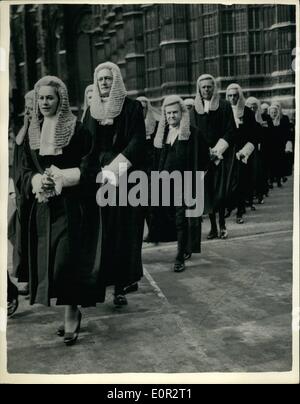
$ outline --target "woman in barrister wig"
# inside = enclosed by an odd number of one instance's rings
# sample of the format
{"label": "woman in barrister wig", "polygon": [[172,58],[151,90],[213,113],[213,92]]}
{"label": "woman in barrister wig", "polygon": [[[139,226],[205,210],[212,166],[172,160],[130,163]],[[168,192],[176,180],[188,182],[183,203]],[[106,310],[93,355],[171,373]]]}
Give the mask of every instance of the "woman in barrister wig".
{"label": "woman in barrister wig", "polygon": [[[231,106],[227,100],[223,100],[219,97],[215,78],[208,74],[203,74],[198,78],[196,90],[195,107],[191,111],[191,124],[199,129],[210,149],[211,163],[205,178],[205,213],[209,214],[211,224],[211,228],[207,238],[211,239],[219,237],[225,240],[228,236],[225,220],[225,208],[234,206],[236,202],[238,182],[237,174],[237,161],[235,157],[235,141],[236,127]],[[218,232],[216,217],[217,212],[219,215],[219,221],[220,235]]]}
{"label": "woman in barrister wig", "polygon": [[268,114],[265,113],[264,120],[261,113],[261,103],[256,97],[248,97],[246,100],[246,106],[250,108],[255,115],[256,126],[255,131],[257,140],[257,144],[251,162],[253,170],[252,171],[254,176],[253,181],[258,202],[260,204],[264,204],[264,196],[268,196],[269,189],[268,180],[270,173],[270,161],[271,156],[270,143],[270,132],[268,128],[268,123],[270,119]]}
{"label": "woman in barrister wig", "polygon": [[[157,129],[160,118],[160,112],[155,108],[151,104],[150,100],[147,97],[141,96],[136,99],[142,104],[142,105],[146,131],[147,153],[147,172],[148,178],[150,181],[151,170],[155,161],[155,159],[159,157],[155,153],[155,151],[153,143],[154,139]],[[148,229],[148,234],[151,226],[151,210],[149,205],[146,211],[146,221]],[[149,238],[147,234],[144,239],[145,243],[149,241]],[[151,201],[151,190],[149,187],[149,201]]]}
{"label": "woman in barrister wig", "polygon": [[[193,198],[196,198],[195,191],[196,171],[205,171],[209,163],[209,155],[208,148],[200,132],[195,128],[190,126],[190,120],[189,113],[182,99],[176,95],[172,95],[165,98],[162,107],[162,113],[157,132],[154,141],[155,148],[160,151],[160,155],[157,167],[153,168],[159,172],[164,171],[171,174],[176,171],[181,174],[182,182],[182,187],[180,188],[171,181],[170,188],[170,206],[164,206],[160,203],[159,207],[153,207],[151,216],[153,221],[149,237],[150,241],[160,241],[164,242],[177,240],[177,252],[173,268],[174,272],[181,272],[185,270],[185,260],[189,258],[192,253],[200,253],[201,249],[201,216],[191,218],[187,218],[186,213],[187,208],[184,197],[184,189],[189,189],[193,194]],[[185,183],[184,173],[188,171],[193,174],[189,183]],[[179,199],[179,206],[175,205],[175,198]],[[164,192],[161,187],[160,192]],[[201,194],[196,196],[201,198]]]}
{"label": "woman in barrister wig", "polygon": [[69,104],[67,88],[59,78],[52,76],[45,76],[36,83],[34,89],[34,108],[28,132],[28,142],[25,142],[23,164],[23,191],[29,199],[33,193],[35,198],[29,221],[30,303],[49,305],[52,298],[57,298],[56,304],[65,306],[64,325],[58,329],[58,335],[64,335],[64,343],[69,346],[76,342],[80,328],[81,315],[77,305],[92,306],[104,300],[104,291],[99,287],[97,268],[91,265],[92,249],[99,241],[90,230],[90,220],[97,221],[96,203],[92,204],[86,201],[80,186],[80,176],[85,154],[89,151],[91,143],[90,136],[72,113]]}
{"label": "woman in barrister wig", "polygon": [[251,156],[255,148],[256,140],[256,124],[254,114],[245,104],[245,100],[242,89],[238,84],[232,83],[227,87],[226,94],[226,98],[231,104],[237,130],[236,135],[236,143],[237,151],[236,156],[239,161],[239,169],[238,204],[236,218],[236,222],[240,224],[244,223],[243,215],[246,211],[246,199],[251,195],[253,195],[254,189],[254,185],[252,180],[253,176],[252,172]]}
{"label": "woman in barrister wig", "polygon": [[10,184],[10,189],[9,193],[10,197],[14,202],[16,209],[9,222],[8,235],[9,239],[13,245],[13,274],[17,277],[19,282],[24,283],[23,288],[19,290],[19,294],[28,295],[29,291],[28,286],[29,275],[28,266],[28,219],[33,199],[31,197],[28,201],[24,196],[21,189],[22,183],[22,159],[25,141],[28,136],[28,130],[33,110],[34,92],[33,90],[25,94],[25,101],[24,122],[22,127],[16,137],[15,142],[11,175]]}
{"label": "woman in barrister wig", "polygon": [[287,144],[291,137],[290,130],[289,121],[284,117],[280,115],[280,109],[278,104],[272,104],[269,108],[269,112],[270,118],[269,122],[270,140],[270,145],[271,151],[270,155],[271,161],[271,168],[270,183],[277,182],[277,186],[280,187],[282,186],[282,178],[285,174],[285,152]]}
{"label": "woman in barrister wig", "polygon": [[[128,98],[119,67],[111,62],[105,62],[96,67],[94,74],[93,96],[90,108],[88,108],[83,123],[90,129],[93,140],[93,147],[88,157],[86,168],[83,174],[86,181],[94,184],[99,176],[103,185],[109,184],[113,187],[116,197],[116,205],[101,207],[103,229],[101,255],[101,272],[103,273],[105,286],[114,285],[114,304],[118,307],[127,305],[126,290],[129,286],[139,281],[143,275],[141,251],[142,246],[145,215],[145,207],[119,204],[119,180],[126,171],[128,175],[134,170],[146,171],[147,150],[145,126],[141,102]],[[127,193],[120,195],[127,200],[133,185],[127,182]],[[93,226],[97,229],[97,223]]]}

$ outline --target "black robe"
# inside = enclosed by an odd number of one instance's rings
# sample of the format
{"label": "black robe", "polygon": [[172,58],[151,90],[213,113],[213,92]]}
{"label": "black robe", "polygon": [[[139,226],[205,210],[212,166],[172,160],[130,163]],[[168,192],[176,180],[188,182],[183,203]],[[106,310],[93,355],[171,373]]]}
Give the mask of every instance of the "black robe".
{"label": "black robe", "polygon": [[[182,206],[175,207],[173,199],[174,192],[180,193],[182,198],[185,185],[183,181],[181,190],[174,190],[171,183],[170,191],[171,195],[170,200],[170,206],[163,206],[160,202],[160,206],[151,208],[151,224],[148,237],[150,242],[163,242],[176,241],[178,238],[178,232],[182,231],[186,231],[186,246],[185,251],[188,253],[200,253],[201,249],[201,229],[202,217],[186,218],[186,207],[183,200]],[[183,175],[184,171],[188,171],[192,172],[192,183],[189,185],[194,199],[196,196],[195,189],[196,171],[205,171],[209,163],[209,157],[208,146],[197,128],[190,127],[191,134],[188,140],[180,140],[176,139],[173,145],[166,144],[168,133],[168,127],[166,127],[162,149],[157,149],[155,154],[159,157],[154,162],[153,171],[166,171],[168,172],[177,171]]]}
{"label": "black robe", "polygon": [[28,228],[29,216],[33,200],[33,196],[27,199],[22,191],[22,158],[24,150],[24,144],[28,136],[26,131],[23,141],[20,145],[15,144],[14,149],[11,174],[14,185],[16,196],[16,209],[9,221],[8,237],[13,245],[13,274],[17,277],[19,282],[29,282],[28,251]]}
{"label": "black robe", "polygon": [[[82,175],[82,181],[86,184],[91,184],[91,189],[95,197],[97,188],[95,185],[96,177],[103,167],[110,163],[121,153],[131,162],[132,166],[127,174],[135,170],[146,171],[147,165],[146,133],[141,104],[126,97],[120,115],[114,119],[113,125],[101,126],[98,121],[91,117],[90,109],[87,110],[83,123],[91,130],[93,141],[93,147],[86,160]],[[103,273],[105,286],[115,285],[124,287],[140,280],[143,275],[142,259],[141,254],[145,214],[145,207],[119,206],[119,190],[117,186],[116,193],[117,206],[106,206],[101,208],[103,226],[101,256],[101,272]],[[128,193],[135,184],[128,184]],[[94,223],[94,227],[98,228],[98,223]]]}
{"label": "black robe", "polygon": [[[39,303],[49,306],[51,298],[57,298],[57,304],[69,305],[74,304],[79,304],[83,306],[91,306],[104,300],[104,289],[99,277],[99,266],[94,266],[96,253],[101,242],[101,236],[99,232],[93,233],[90,224],[97,222],[101,228],[99,215],[95,199],[87,198],[83,193],[80,185],[63,188],[61,194],[50,198],[47,203],[34,202],[29,221],[30,304]],[[62,155],[52,156],[39,156],[39,150],[30,150],[29,141],[25,143],[23,158],[23,190],[28,199],[32,197],[31,179],[36,173],[42,173],[52,165],[62,169],[77,167],[81,168],[83,158],[88,152],[91,146],[91,136],[80,123],[77,123],[74,133],[68,146],[64,147]]]}
{"label": "black robe", "polygon": [[246,106],[244,108],[244,113],[241,119],[242,122],[236,130],[236,152],[240,151],[248,142],[252,143],[255,149],[252,153],[248,159],[247,164],[243,163],[242,160],[238,161],[238,198],[240,202],[245,201],[248,197],[251,199],[254,193],[260,156],[257,153],[257,144],[258,140],[257,135],[257,123],[255,119],[255,116],[251,109]]}
{"label": "black robe", "polygon": [[270,175],[273,180],[275,178],[278,179],[281,177],[286,175],[286,161],[285,150],[286,142],[291,139],[290,125],[288,117],[285,115],[283,115],[278,126],[274,126],[271,118],[268,122],[269,126],[269,133],[270,141],[269,145],[270,149]]}
{"label": "black robe", "polygon": [[208,111],[210,113],[198,114],[193,106],[191,113],[191,124],[197,127],[203,135],[206,142],[209,148],[213,148],[221,137],[229,144],[229,148],[223,153],[223,160],[217,165],[211,162],[205,177],[205,213],[212,213],[221,208],[236,205],[238,181],[238,173],[237,162],[235,156],[236,151],[235,147],[236,131],[236,127],[231,106],[228,101],[219,99],[219,108],[215,111]]}

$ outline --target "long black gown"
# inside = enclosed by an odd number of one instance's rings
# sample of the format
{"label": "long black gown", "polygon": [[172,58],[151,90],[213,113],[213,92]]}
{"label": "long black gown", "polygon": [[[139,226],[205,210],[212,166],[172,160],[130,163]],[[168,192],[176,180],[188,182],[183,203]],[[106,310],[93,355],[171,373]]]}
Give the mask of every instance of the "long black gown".
{"label": "long black gown", "polygon": [[[61,194],[51,198],[45,203],[34,202],[32,208],[29,220],[29,248],[30,304],[38,303],[50,306],[50,298],[57,298],[57,304],[91,306],[104,300],[104,288],[100,278],[100,257],[98,252],[101,245],[101,232],[94,232],[91,223],[97,222],[100,229],[101,225],[98,208],[95,199],[91,199],[79,184],[75,186],[63,188]],[[62,169],[77,167],[81,169],[84,159],[91,146],[91,136],[80,123],[77,123],[74,133],[68,146],[64,147],[62,155],[52,156],[39,156],[39,150],[31,150],[28,141],[25,143],[23,159],[23,190],[28,199],[32,197],[32,188],[31,181],[33,176],[38,173],[42,173],[52,165]]]}
{"label": "long black gown", "polygon": [[[102,223],[103,225],[101,255],[101,271],[104,277],[105,286],[113,285],[124,287],[140,280],[143,275],[143,270],[141,252],[146,208],[142,206],[119,206],[119,189],[117,186],[116,193],[117,206],[106,206],[101,208]],[[126,97],[120,115],[114,119],[113,125],[100,125],[98,121],[91,117],[90,109],[87,110],[83,124],[90,129],[93,139],[93,147],[86,160],[85,167],[82,174],[83,181],[87,184],[95,184],[97,174],[105,166],[110,163],[121,153],[131,162],[132,166],[128,172],[128,176],[134,170],[146,171],[147,152],[145,126],[141,104]],[[135,185],[127,183],[128,191]],[[96,222],[93,227],[99,227]]]}

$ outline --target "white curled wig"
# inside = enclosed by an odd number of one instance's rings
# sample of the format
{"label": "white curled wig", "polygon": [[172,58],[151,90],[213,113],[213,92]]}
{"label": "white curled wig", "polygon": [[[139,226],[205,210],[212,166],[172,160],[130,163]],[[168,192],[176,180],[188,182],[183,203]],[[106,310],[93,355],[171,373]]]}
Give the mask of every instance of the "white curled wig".
{"label": "white curled wig", "polygon": [[189,106],[192,107],[195,105],[195,100],[192,98],[188,98],[184,100],[184,103],[188,108]]}
{"label": "white curled wig", "polygon": [[154,146],[157,148],[162,148],[164,138],[165,130],[168,124],[166,117],[166,107],[175,104],[179,104],[181,108],[182,114],[181,123],[180,121],[178,140],[188,140],[190,136],[190,117],[189,112],[181,97],[175,95],[171,95],[166,97],[162,105],[162,112],[157,131],[156,135],[154,139]]}
{"label": "white curled wig", "polygon": [[89,105],[88,106],[88,102],[87,97],[89,92],[93,91],[94,86],[95,85],[91,84],[87,86],[85,90],[84,97],[83,111],[81,119],[81,122],[83,122],[87,110]]}
{"label": "white curled wig", "polygon": [[156,126],[156,122],[160,120],[161,115],[159,111],[155,108],[152,106],[150,101],[147,97],[143,96],[139,96],[136,100],[141,102],[145,102],[147,105],[147,112],[145,120],[146,133],[146,137],[147,137],[151,136],[154,132]]}
{"label": "white curled wig", "polygon": [[226,100],[228,100],[228,94],[230,90],[237,90],[239,95],[239,98],[237,103],[236,116],[237,118],[241,118],[244,115],[245,101],[244,95],[242,89],[239,84],[235,83],[233,83],[229,85],[226,90]]}
{"label": "white curled wig", "polygon": [[[94,72],[93,95],[90,111],[91,111],[91,116],[105,125],[112,125],[114,120],[121,112],[124,102],[127,93],[119,67],[115,64],[111,62],[106,62],[98,65]],[[103,105],[105,104],[101,97],[100,91],[98,86],[97,75],[102,69],[108,69],[112,72],[113,80],[111,90],[108,98],[107,105]]]}
{"label": "white curled wig", "polygon": [[30,90],[30,91],[26,93],[24,99],[25,97],[25,103],[26,101],[26,100],[30,100],[34,101],[34,90]]}
{"label": "white curled wig", "polygon": [[214,90],[213,95],[210,101],[210,105],[209,109],[210,111],[214,111],[218,109],[219,107],[219,97],[216,79],[211,75],[209,74],[203,74],[198,78],[196,86],[196,87],[195,108],[197,113],[202,115],[203,113],[204,115],[204,106],[202,100],[201,92],[200,87],[201,81],[207,80],[209,79],[213,81],[214,86]]}
{"label": "white curled wig", "polygon": [[268,111],[269,105],[268,103],[262,103],[261,106],[261,110],[264,108],[266,108]]}
{"label": "white curled wig", "polygon": [[245,105],[250,108],[252,104],[256,104],[257,106],[258,107],[256,113],[255,111],[255,116],[256,122],[257,122],[261,125],[263,125],[263,121],[264,122],[261,115],[261,104],[259,100],[255,97],[248,97],[246,100]]}
{"label": "white curled wig", "polygon": [[271,106],[275,106],[274,105],[278,107],[279,115],[280,119],[281,119],[283,114],[282,111],[282,107],[280,102],[278,101],[273,101],[271,105]]}
{"label": "white curled wig", "polygon": [[270,112],[273,108],[274,109],[277,111],[277,115],[275,119],[274,120],[272,119],[274,127],[275,126],[279,126],[280,124],[280,118],[281,120],[280,113],[280,109],[278,105],[278,103],[272,103],[270,107],[268,109],[268,113],[270,116]]}
{"label": "white curled wig", "polygon": [[[26,113],[24,116],[24,122],[22,127],[19,131],[16,137],[16,143],[17,145],[21,145],[23,142],[26,132],[28,128],[28,120],[27,123],[25,119]],[[26,105],[26,101],[31,100],[34,105],[34,90],[31,90],[25,94],[25,103]]]}
{"label": "white curled wig", "polygon": [[34,108],[28,132],[29,136],[29,141],[31,149],[34,150],[40,149],[41,132],[40,127],[43,118],[39,110],[38,101],[40,87],[45,86],[50,86],[55,88],[59,98],[59,102],[56,113],[57,118],[57,122],[55,127],[54,142],[53,146],[57,149],[62,149],[68,145],[74,133],[77,119],[75,115],[71,112],[67,88],[65,84],[57,76],[44,76],[34,85]]}

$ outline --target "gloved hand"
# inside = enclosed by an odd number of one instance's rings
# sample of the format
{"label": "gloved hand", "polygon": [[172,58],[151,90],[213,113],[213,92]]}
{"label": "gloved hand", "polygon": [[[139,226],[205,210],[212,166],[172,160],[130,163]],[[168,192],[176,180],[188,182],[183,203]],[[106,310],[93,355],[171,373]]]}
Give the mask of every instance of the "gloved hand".
{"label": "gloved hand", "polygon": [[60,169],[53,165],[50,168],[45,171],[52,180],[53,180],[55,193],[57,195],[61,194],[62,189],[63,187],[67,187],[74,186],[78,184],[80,179],[80,169],[76,167],[72,168],[64,169]]}
{"label": "gloved hand", "polygon": [[47,173],[42,175],[43,174],[38,173],[33,176],[31,181],[32,185],[32,191],[35,195],[36,199],[41,203],[44,202],[42,203],[48,202],[49,197],[53,196],[55,194],[54,191],[54,184],[52,180],[48,177]]}
{"label": "gloved hand", "polygon": [[98,173],[96,180],[97,183],[102,183],[100,184],[104,185],[108,183],[116,187],[117,185],[118,187],[118,178],[113,171],[109,170],[107,165]]}
{"label": "gloved hand", "polygon": [[221,137],[213,148],[210,148],[210,157],[213,162],[214,160],[214,162],[217,166],[223,158],[223,154],[227,149],[229,146],[229,144],[222,138]]}
{"label": "gloved hand", "polygon": [[241,150],[236,153],[236,158],[241,161],[245,164],[247,164],[248,159],[254,150],[255,147],[254,146],[252,143],[248,142]]}
{"label": "gloved hand", "polygon": [[128,170],[132,165],[130,161],[122,154],[120,153],[111,163],[103,167],[102,171],[98,174],[97,179],[96,181],[102,183],[102,184],[109,183],[114,186],[118,186],[119,184],[119,180],[122,175],[128,171]]}
{"label": "gloved hand", "polygon": [[285,148],[285,153],[293,153],[293,145],[291,141],[287,141]]}

